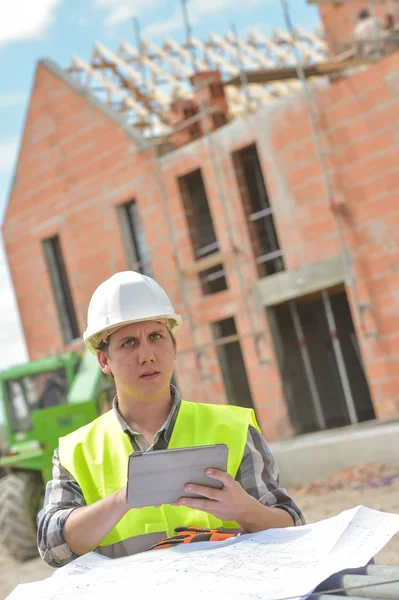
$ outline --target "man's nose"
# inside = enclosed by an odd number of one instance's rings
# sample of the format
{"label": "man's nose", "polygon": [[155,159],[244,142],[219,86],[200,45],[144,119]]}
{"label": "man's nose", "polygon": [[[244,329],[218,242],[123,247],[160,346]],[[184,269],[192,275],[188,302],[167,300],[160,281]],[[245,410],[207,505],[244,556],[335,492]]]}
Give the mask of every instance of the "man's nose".
{"label": "man's nose", "polygon": [[139,348],[139,362],[140,364],[144,364],[147,362],[154,362],[154,354],[153,349],[150,343],[146,342],[141,342]]}

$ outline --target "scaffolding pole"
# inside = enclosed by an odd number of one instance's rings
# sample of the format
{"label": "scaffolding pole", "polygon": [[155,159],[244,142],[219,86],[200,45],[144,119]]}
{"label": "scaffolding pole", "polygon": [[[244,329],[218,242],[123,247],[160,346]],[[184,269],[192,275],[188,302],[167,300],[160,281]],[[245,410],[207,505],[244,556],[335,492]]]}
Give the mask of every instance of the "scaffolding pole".
{"label": "scaffolding pole", "polygon": [[248,97],[248,80],[243,64],[241,57],[241,53],[239,49],[239,43],[238,32],[234,23],[231,24],[231,29],[235,39],[236,45],[236,50],[237,62],[239,70],[239,75],[241,83],[241,88],[243,91],[246,98],[246,102],[244,114],[247,113],[250,105],[250,101]]}
{"label": "scaffolding pole", "polygon": [[[239,283],[243,303],[258,359],[260,364],[270,364],[270,358],[264,360],[260,347],[260,343],[263,333],[257,333],[251,308],[248,303],[239,257],[235,251],[236,247],[235,241],[233,235],[234,228],[231,220],[230,213],[225,194],[219,168],[217,162],[213,141],[209,125],[208,120],[205,114],[206,108],[201,94],[197,94],[199,101],[199,107],[205,136],[208,146],[210,161],[218,195],[221,201],[224,219],[227,229],[227,233],[231,248],[233,252],[232,256]],[[191,43],[191,27],[188,14],[187,5],[188,0],[181,0],[182,11],[186,35],[186,44],[188,49],[191,49],[194,74],[197,72],[196,63],[194,51],[194,47]],[[194,77],[194,91],[197,92],[197,82]]]}
{"label": "scaffolding pole", "polygon": [[343,389],[345,401],[351,425],[359,423],[353,397],[346,369],[340,342],[338,337],[335,319],[331,304],[330,298],[327,292],[323,289],[322,295],[328,326],[333,346],[334,352]]}
{"label": "scaffolding pole", "polygon": [[340,219],[333,205],[333,188],[328,171],[316,118],[312,103],[312,99],[308,81],[305,76],[301,56],[298,47],[298,37],[291,20],[288,2],[288,0],[280,0],[282,7],[287,30],[291,34],[293,41],[293,47],[297,59],[296,66],[298,77],[302,83],[304,92],[304,97],[310,121],[313,139],[318,159],[320,164],[325,191],[331,210],[341,250],[341,254],[345,275],[345,279],[349,286],[353,296],[355,313],[361,330],[366,339],[369,335],[365,325],[363,315],[360,309],[360,303],[352,264],[341,225]]}
{"label": "scaffolding pole", "polygon": [[326,429],[326,423],[319,394],[309,354],[305,337],[295,301],[289,301],[289,306],[294,325],[294,327],[304,366],[305,372],[309,387],[312,401],[318,425],[320,429]]}
{"label": "scaffolding pole", "polygon": [[145,86],[146,80],[146,73],[145,64],[143,60],[142,53],[143,47],[142,43],[140,23],[138,18],[134,16],[133,20],[133,24],[135,32],[136,43],[137,51],[139,59],[139,64],[143,81]]}

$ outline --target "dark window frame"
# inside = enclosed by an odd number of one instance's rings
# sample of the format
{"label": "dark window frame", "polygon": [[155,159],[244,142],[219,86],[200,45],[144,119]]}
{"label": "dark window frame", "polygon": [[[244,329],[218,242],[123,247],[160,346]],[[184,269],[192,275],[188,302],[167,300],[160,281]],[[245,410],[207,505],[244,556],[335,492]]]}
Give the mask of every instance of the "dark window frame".
{"label": "dark window frame", "polygon": [[68,344],[76,340],[81,338],[74,304],[61,246],[59,235],[56,235],[42,240],[42,244],[45,260],[53,294],[58,316],[58,319],[64,344]]}
{"label": "dark window frame", "polygon": [[224,385],[228,403],[237,406],[254,409],[252,394],[240,341],[237,334],[234,315],[211,323],[212,332]]}
{"label": "dark window frame", "polygon": [[117,213],[128,265],[131,269],[149,277],[153,277],[153,272],[150,259],[149,248],[144,233],[141,221],[137,200],[133,199],[117,206]]}
{"label": "dark window frame", "polygon": [[278,233],[275,223],[273,207],[271,203],[266,181],[264,176],[256,143],[252,143],[233,152],[231,156],[241,199],[247,222],[247,227],[254,253],[259,277],[265,277],[285,270],[284,251],[280,245]]}
{"label": "dark window frame", "polygon": [[[177,181],[183,203],[187,225],[191,242],[196,260],[209,256],[219,251],[219,243],[217,239],[207,194],[201,168],[198,168],[182,176],[178,177]],[[222,264],[218,264],[203,271],[198,274],[201,284],[204,295],[212,295],[224,291],[228,289],[225,270]],[[202,202],[202,214],[195,210]],[[199,228],[198,224],[198,220],[202,220]],[[195,186],[196,192],[192,193]]]}

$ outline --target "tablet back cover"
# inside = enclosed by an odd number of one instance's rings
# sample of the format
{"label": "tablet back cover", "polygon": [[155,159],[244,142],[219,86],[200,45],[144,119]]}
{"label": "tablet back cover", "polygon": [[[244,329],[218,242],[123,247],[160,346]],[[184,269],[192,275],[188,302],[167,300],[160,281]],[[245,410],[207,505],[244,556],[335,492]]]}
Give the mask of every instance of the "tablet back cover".
{"label": "tablet back cover", "polygon": [[214,468],[227,472],[228,447],[224,444],[216,444],[216,445],[146,452],[133,452],[129,458],[127,497],[127,503],[132,508],[140,508],[146,506],[152,506],[175,503],[182,497],[202,497],[195,494],[189,493],[184,490],[184,484],[193,483],[221,489],[222,485],[220,481],[208,477],[204,471],[208,468]]}

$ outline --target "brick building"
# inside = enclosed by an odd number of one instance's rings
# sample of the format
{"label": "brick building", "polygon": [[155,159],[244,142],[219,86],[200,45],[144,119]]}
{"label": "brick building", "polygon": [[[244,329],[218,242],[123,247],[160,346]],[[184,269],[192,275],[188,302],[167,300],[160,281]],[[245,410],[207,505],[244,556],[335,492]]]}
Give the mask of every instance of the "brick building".
{"label": "brick building", "polygon": [[[305,95],[300,91],[235,119],[227,117],[224,93],[218,72],[207,73],[196,89],[196,103],[172,102],[173,125],[197,115],[199,105],[217,106],[213,113],[176,131],[166,143],[155,143],[66,72],[47,59],[38,64],[14,180],[3,228],[4,241],[29,354],[31,360],[68,350],[82,351],[88,301],[97,285],[118,270],[135,269],[154,276],[166,290],[185,322],[178,334],[177,382],[184,397],[195,401],[236,403],[255,408],[265,435],[271,440],[376,418],[383,419],[399,416],[399,179],[398,158],[399,128],[399,52],[393,51],[375,63],[311,84],[312,100],[322,154],[317,151]],[[331,49],[341,41],[336,26],[340,3],[320,9]]]}

